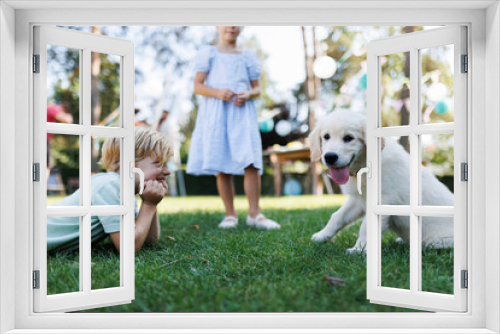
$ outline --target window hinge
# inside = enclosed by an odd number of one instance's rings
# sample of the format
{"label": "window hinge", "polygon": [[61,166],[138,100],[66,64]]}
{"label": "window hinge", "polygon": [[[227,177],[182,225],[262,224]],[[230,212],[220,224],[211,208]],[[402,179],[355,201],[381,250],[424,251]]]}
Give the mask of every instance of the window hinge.
{"label": "window hinge", "polygon": [[468,56],[466,55],[461,55],[461,73],[468,73]]}
{"label": "window hinge", "polygon": [[33,175],[32,180],[36,182],[39,182],[40,180],[40,164],[38,163],[34,163],[33,166]]}
{"label": "window hinge", "polygon": [[33,289],[40,289],[40,271],[38,270],[34,270],[33,273]]}
{"label": "window hinge", "polygon": [[467,289],[468,287],[468,271],[466,270],[462,270],[461,273],[461,288],[463,289]]}
{"label": "window hinge", "polygon": [[461,181],[468,181],[468,164],[466,163],[461,163]]}
{"label": "window hinge", "polygon": [[40,55],[36,54],[34,54],[33,57],[33,73],[40,73]]}

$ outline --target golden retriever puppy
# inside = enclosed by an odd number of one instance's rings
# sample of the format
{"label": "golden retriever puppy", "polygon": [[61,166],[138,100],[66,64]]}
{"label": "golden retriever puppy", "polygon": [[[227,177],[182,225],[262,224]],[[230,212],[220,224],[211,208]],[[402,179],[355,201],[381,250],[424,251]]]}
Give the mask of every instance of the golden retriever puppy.
{"label": "golden retriever puppy", "polygon": [[[365,141],[366,117],[362,114],[345,110],[332,112],[319,121],[309,137],[312,162],[320,160],[328,169],[330,178],[341,187],[342,193],[348,195],[348,199],[342,207],[332,215],[328,223],[323,229],[312,236],[312,240],[316,242],[324,242],[329,240],[345,227],[359,219],[363,218],[356,244],[347,250],[348,253],[364,252],[366,247],[366,184],[364,177],[362,182],[363,194],[359,194],[357,190],[357,172],[366,165],[366,145]],[[394,140],[390,138],[382,138],[381,169],[382,205],[410,205],[410,157],[404,148]],[[437,248],[444,248],[453,247],[453,218],[447,217],[422,217],[422,245]],[[432,174],[430,170],[422,166],[422,197],[423,205],[440,206],[453,206],[453,195],[448,188],[444,185]],[[398,240],[409,244],[410,236],[409,216],[382,216],[381,223],[382,235],[389,228],[399,236]]]}

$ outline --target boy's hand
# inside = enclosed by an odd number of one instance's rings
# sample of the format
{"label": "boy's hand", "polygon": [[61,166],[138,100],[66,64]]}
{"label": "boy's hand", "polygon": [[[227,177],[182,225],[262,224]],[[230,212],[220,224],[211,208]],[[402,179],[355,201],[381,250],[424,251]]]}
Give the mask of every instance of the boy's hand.
{"label": "boy's hand", "polygon": [[236,95],[233,91],[227,88],[223,89],[219,89],[218,95],[217,97],[222,100],[228,101],[232,101],[233,99]]}
{"label": "boy's hand", "polygon": [[166,194],[168,193],[168,185],[166,181],[164,179],[163,181],[159,181],[161,185],[165,188]]}
{"label": "boy's hand", "polygon": [[145,182],[145,187],[142,195],[141,196],[143,203],[156,206],[163,198],[166,194],[168,188],[165,182],[162,182],[154,180],[149,180]]}
{"label": "boy's hand", "polygon": [[236,94],[236,101],[235,101],[237,106],[240,107],[244,105],[246,101],[248,101],[250,98],[250,93],[249,91],[245,91],[239,94]]}

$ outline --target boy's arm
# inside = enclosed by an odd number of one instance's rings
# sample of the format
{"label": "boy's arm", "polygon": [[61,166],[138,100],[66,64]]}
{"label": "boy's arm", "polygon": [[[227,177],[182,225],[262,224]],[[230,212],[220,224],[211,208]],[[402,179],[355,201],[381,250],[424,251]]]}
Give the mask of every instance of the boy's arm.
{"label": "boy's arm", "polygon": [[[145,184],[145,188],[142,196],[143,200],[139,213],[135,221],[135,252],[137,252],[141,249],[149,234],[152,224],[157,212],[156,209],[157,204],[162,200],[166,193],[166,189],[157,181],[147,181]],[[120,232],[110,233],[110,236],[117,250],[120,251]],[[159,226],[155,227],[160,231],[159,230]],[[156,221],[154,225],[159,222]]]}
{"label": "boy's arm", "polygon": [[151,221],[149,232],[145,241],[145,243],[148,243],[157,244],[159,240],[160,236],[161,228],[160,229],[159,216],[157,210]]}
{"label": "boy's arm", "polygon": [[[158,211],[157,210],[151,222],[150,229],[147,237],[145,242],[148,243],[157,244],[159,240],[161,232],[161,230]],[[159,183],[164,187],[165,193],[166,195],[168,192],[168,186],[165,180]]]}
{"label": "boy's arm", "polygon": [[[135,221],[135,252],[138,252],[142,247],[145,242],[151,227],[153,219],[156,215],[156,205],[150,205],[143,202],[139,211],[139,213]],[[120,232],[110,233],[110,236],[118,252],[120,252]]]}

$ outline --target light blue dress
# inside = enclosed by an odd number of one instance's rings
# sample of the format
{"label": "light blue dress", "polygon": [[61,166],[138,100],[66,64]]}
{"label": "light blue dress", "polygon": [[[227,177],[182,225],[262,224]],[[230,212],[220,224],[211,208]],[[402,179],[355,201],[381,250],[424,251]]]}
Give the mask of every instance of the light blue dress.
{"label": "light blue dress", "polygon": [[[263,167],[262,158],[262,144],[257,119],[257,111],[252,98],[240,107],[236,106],[235,101],[224,101],[218,98],[202,97],[198,112],[195,128],[192,135],[187,166],[187,173],[195,175],[215,175],[221,172],[234,175],[243,175],[246,167],[253,165],[262,174]],[[218,89],[227,88],[237,93],[250,89],[250,81],[259,79],[261,71],[260,63],[255,53],[246,50],[239,54],[220,53],[215,46],[205,46],[199,53],[195,59],[195,71],[207,73],[205,85]]]}

